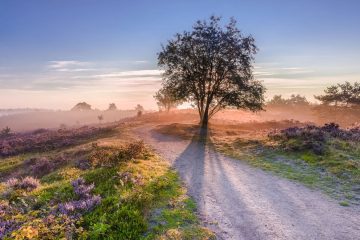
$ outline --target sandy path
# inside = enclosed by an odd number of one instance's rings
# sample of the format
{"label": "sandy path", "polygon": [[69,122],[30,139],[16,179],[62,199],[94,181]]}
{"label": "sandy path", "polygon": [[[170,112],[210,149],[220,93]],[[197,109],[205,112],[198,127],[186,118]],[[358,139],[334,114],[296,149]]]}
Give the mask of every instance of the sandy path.
{"label": "sandy path", "polygon": [[156,149],[158,153],[171,162],[176,169],[187,186],[190,194],[197,202],[200,216],[206,226],[215,231],[220,239],[242,239],[246,240],[259,239],[293,240],[300,239],[308,240],[312,239],[337,240],[360,239],[360,209],[356,207],[342,207],[335,201],[323,194],[305,187],[301,185],[249,166],[242,162],[219,154],[203,144],[196,141],[184,140],[155,133],[150,128],[144,127],[136,130],[137,135]]}

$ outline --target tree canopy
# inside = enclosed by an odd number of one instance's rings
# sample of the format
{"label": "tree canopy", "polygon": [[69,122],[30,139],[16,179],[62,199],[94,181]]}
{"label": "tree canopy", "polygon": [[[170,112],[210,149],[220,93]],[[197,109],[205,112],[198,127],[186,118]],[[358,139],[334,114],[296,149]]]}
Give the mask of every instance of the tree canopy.
{"label": "tree canopy", "polygon": [[181,101],[177,99],[172,95],[170,90],[166,88],[161,88],[154,96],[160,111],[164,110],[168,112],[169,112],[171,108],[175,108],[182,103],[181,102]]}
{"label": "tree canopy", "polygon": [[333,85],[329,87],[324,90],[325,95],[313,96],[317,99],[322,102],[322,104],[328,105],[341,106],[345,106],[349,107],[356,106],[360,106],[360,83],[356,82],[352,84],[349,82],[344,82],[346,83]]}
{"label": "tree canopy", "polygon": [[108,109],[109,111],[113,111],[117,110],[117,107],[115,103],[110,103]]}
{"label": "tree canopy", "polygon": [[226,26],[221,26],[219,17],[212,16],[209,21],[197,21],[192,30],[176,34],[174,38],[168,41],[158,56],[158,65],[164,70],[163,79],[163,87],[169,90],[172,96],[178,100],[191,102],[197,107],[201,122],[202,127],[206,127],[210,118],[218,111],[227,107],[231,107],[247,109],[254,111],[261,110],[263,106],[265,89],[261,83],[254,79],[252,72],[253,68],[252,64],[257,50],[253,36],[244,36],[236,26],[236,22],[233,18]]}
{"label": "tree canopy", "polygon": [[90,105],[85,102],[81,102],[77,104],[70,110],[75,111],[84,111],[91,110],[91,105]]}
{"label": "tree canopy", "polygon": [[135,110],[139,112],[139,111],[142,112],[144,111],[144,107],[142,105],[138,104],[135,106]]}
{"label": "tree canopy", "polygon": [[297,95],[293,94],[287,99],[283,98],[282,95],[274,95],[272,99],[266,104],[269,106],[306,106],[310,104],[306,98],[305,96],[302,96],[298,94]]}

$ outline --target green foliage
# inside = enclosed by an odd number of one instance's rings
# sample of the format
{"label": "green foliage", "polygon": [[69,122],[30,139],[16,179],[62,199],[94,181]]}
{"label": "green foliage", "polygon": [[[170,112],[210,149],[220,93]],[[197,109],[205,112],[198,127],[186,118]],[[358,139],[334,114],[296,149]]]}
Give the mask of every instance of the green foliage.
{"label": "green foliage", "polygon": [[165,111],[169,112],[171,108],[175,108],[183,102],[181,100],[177,100],[176,97],[173,96],[170,89],[165,88],[161,88],[154,96],[160,111],[166,110]]}
{"label": "green foliage", "polygon": [[96,210],[84,217],[84,224],[89,226],[88,237],[90,239],[138,239],[142,236],[146,229],[146,221],[141,211],[135,207],[133,207],[129,204],[124,205],[120,204],[119,198],[114,197],[110,197],[103,200],[103,202]]}
{"label": "green foliage", "polygon": [[11,133],[11,129],[7,126],[1,130],[0,133],[0,137],[5,137],[10,135]]}
{"label": "green foliage", "polygon": [[113,111],[117,110],[117,107],[115,103],[110,103],[108,109],[108,111]]}
{"label": "green foliage", "polygon": [[353,85],[349,82],[345,82],[345,83],[331,86],[324,90],[325,94],[319,96],[315,96],[315,98],[322,102],[322,103],[327,105],[344,106],[359,106],[360,104],[360,83],[355,81]]}
{"label": "green foliage", "polygon": [[73,111],[87,111],[92,110],[91,107],[92,106],[85,102],[81,102],[77,104],[70,110]]}
{"label": "green foliage", "polygon": [[297,95],[293,94],[287,99],[281,97],[283,96],[279,95],[274,95],[272,99],[266,104],[269,106],[278,107],[293,106],[291,107],[307,106],[310,104],[306,98],[305,96]]}
{"label": "green foliage", "polygon": [[94,151],[92,151],[89,157],[91,164],[95,167],[113,167],[119,164],[119,163],[128,161],[136,159],[136,158],[145,157],[148,155],[148,152],[143,142],[144,141],[137,141],[128,144],[122,147],[116,149],[109,147],[98,147],[96,144],[94,147]]}
{"label": "green foliage", "polygon": [[116,183],[117,185],[118,181],[116,178],[117,172],[117,168],[95,168],[95,169],[87,171],[86,173],[82,175],[87,182],[91,182],[95,183],[94,193],[96,194],[100,194],[105,197],[107,196],[111,196],[116,193]]}

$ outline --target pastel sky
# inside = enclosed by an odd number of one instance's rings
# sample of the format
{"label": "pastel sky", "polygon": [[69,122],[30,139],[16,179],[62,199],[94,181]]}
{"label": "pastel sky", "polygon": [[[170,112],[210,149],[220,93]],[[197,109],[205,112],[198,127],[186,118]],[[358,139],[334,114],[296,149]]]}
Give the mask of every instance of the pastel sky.
{"label": "pastel sky", "polygon": [[299,1],[279,0],[176,0],[0,0],[0,108],[32,107],[43,108],[68,109],[80,101],[85,101],[100,109],[106,108],[110,102],[115,102],[120,108],[131,108],[139,103],[148,108],[156,108],[155,102],[152,97],[160,85],[161,79],[157,64],[157,54],[163,44],[176,33],[185,30],[190,30],[195,20],[208,18],[212,14],[222,16],[225,23],[232,15],[238,22],[238,26],[244,33],[253,35],[260,51],[257,55],[254,69],[256,77],[264,82],[268,90],[267,97],[277,94],[288,95],[298,93],[312,99],[312,95],[321,93],[324,87],[337,82],[350,81],[360,81],[360,1],[342,0],[303,0]]}

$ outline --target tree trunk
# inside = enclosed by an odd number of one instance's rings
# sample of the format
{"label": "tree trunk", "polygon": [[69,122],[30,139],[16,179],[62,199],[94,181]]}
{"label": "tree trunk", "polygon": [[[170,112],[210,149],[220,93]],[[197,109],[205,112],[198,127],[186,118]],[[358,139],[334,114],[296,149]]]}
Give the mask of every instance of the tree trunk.
{"label": "tree trunk", "polygon": [[206,107],[201,120],[201,128],[205,128],[205,130],[208,126],[209,116],[209,106],[206,106]]}

